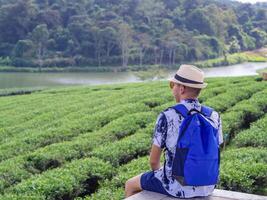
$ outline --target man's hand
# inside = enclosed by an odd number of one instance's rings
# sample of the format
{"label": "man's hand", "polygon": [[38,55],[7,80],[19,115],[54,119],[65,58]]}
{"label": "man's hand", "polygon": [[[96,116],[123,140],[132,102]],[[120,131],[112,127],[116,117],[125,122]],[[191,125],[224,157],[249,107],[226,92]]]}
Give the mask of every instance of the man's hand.
{"label": "man's hand", "polygon": [[153,171],[159,169],[160,167],[160,160],[162,149],[159,147],[153,144],[151,149],[150,156],[150,164],[151,168]]}

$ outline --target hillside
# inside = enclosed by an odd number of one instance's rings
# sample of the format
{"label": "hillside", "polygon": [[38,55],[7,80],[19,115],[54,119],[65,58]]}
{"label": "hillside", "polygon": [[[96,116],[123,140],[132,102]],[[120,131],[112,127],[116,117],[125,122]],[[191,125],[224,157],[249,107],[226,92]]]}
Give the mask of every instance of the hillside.
{"label": "hillside", "polygon": [[258,4],[243,4],[236,2],[217,0],[118,0],[78,0],[7,0],[0,0],[0,65],[9,65],[19,67],[34,67],[38,68],[51,67],[71,67],[123,66],[124,70],[129,64],[141,67],[145,65],[161,65],[170,66],[184,62],[191,62],[225,56],[228,53],[232,53],[260,48],[267,44],[267,8]]}
{"label": "hillside", "polygon": [[[25,94],[13,91],[3,93],[10,96],[0,96],[0,178],[0,199],[6,200],[13,199],[27,200],[40,199],[90,199],[100,200],[112,199],[117,200],[123,198],[123,189],[125,181],[132,176],[149,169],[148,157],[156,116],[164,109],[174,104],[167,82],[149,82],[145,83],[122,84],[109,86],[75,87],[37,91],[26,90]],[[220,112],[223,123],[223,131],[226,145],[222,151],[220,188],[251,193],[267,195],[267,144],[266,135],[267,115],[267,81],[263,82],[259,77],[237,77],[233,78],[217,78],[208,79],[209,87],[201,93],[200,101]]]}

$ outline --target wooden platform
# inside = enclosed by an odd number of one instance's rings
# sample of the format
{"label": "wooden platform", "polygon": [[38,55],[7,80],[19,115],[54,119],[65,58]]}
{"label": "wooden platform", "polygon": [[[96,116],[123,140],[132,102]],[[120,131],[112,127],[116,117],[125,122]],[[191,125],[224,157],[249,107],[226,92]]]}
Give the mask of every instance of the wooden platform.
{"label": "wooden platform", "polygon": [[[221,190],[215,189],[212,195],[208,197],[202,198],[191,198],[191,200],[267,200],[267,196],[262,196],[244,193]],[[124,200],[177,200],[177,198],[172,198],[165,195],[163,195],[156,193],[147,191],[143,191]]]}

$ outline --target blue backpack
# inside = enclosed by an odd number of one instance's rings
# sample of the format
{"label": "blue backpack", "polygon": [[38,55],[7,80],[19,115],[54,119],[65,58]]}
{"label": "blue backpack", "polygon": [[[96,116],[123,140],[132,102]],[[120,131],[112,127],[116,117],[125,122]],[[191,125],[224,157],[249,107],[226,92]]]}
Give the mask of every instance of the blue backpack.
{"label": "blue backpack", "polygon": [[210,117],[213,111],[211,108],[203,106],[201,108],[201,112],[195,109],[188,111],[186,107],[182,104],[177,104],[176,106],[172,107],[177,113],[181,114],[184,118],[181,125],[174,158],[172,164],[172,176],[177,180],[183,185],[188,186],[198,186],[213,185],[217,184],[219,176],[220,154],[218,138],[218,130],[211,125],[210,121]]}

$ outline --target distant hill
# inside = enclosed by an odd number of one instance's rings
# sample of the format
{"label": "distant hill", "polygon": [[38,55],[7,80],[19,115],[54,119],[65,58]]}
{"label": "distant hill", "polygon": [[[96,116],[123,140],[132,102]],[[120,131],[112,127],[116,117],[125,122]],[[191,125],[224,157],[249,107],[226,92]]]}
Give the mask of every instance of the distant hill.
{"label": "distant hill", "polygon": [[177,63],[193,61],[219,57],[227,53],[231,53],[259,48],[267,44],[267,4],[244,4],[227,0],[121,0],[68,0],[64,1],[58,0],[0,0],[0,65],[13,65],[19,67],[90,66],[104,66],[151,65],[155,64],[166,65],[173,65]]}

